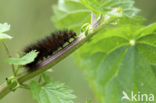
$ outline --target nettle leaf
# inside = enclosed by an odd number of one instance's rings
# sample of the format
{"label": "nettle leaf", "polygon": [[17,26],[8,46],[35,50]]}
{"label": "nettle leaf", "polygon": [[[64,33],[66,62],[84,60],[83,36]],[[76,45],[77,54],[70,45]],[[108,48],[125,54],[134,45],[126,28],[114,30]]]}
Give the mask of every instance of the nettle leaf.
{"label": "nettle leaf", "polygon": [[[154,23],[150,25],[143,28],[139,30],[138,29],[137,35],[138,33],[138,38],[145,37],[143,36],[148,36],[154,33],[156,33],[156,28],[155,30],[156,26],[156,23]],[[152,41],[150,42],[154,42],[156,41]]]}
{"label": "nettle leaf", "polygon": [[12,37],[4,33],[0,33],[0,40],[5,39],[12,39]]}
{"label": "nettle leaf", "polygon": [[144,94],[152,94],[156,95],[156,88],[155,90],[156,84],[156,71],[155,67],[156,63],[156,28],[155,23],[151,25],[145,27],[141,25],[125,25],[114,28],[110,28],[109,30],[104,30],[99,33],[91,40],[79,49],[75,54],[76,59],[79,64],[82,68],[84,68],[86,75],[87,76],[101,103],[132,103],[136,101],[121,100],[123,94],[121,93],[126,92],[130,99],[131,99],[131,92],[133,92],[137,94],[138,92]]}
{"label": "nettle leaf", "polygon": [[0,24],[0,33],[5,32],[10,30],[10,25],[6,23],[2,24]]}
{"label": "nettle leaf", "polygon": [[119,17],[123,15],[125,15],[129,17],[132,17],[136,15],[139,11],[138,9],[133,6],[134,4],[134,0],[81,0],[83,4],[96,13],[100,13],[110,15]]}
{"label": "nettle leaf", "polygon": [[42,85],[35,81],[34,81],[30,83],[29,87],[34,99],[38,101],[38,103],[74,103],[73,100],[75,97],[76,99],[75,95],[72,94],[73,91],[67,88],[63,83],[55,82],[51,81],[46,83],[47,84]]}
{"label": "nettle leaf", "polygon": [[30,52],[23,56],[24,57],[18,58],[8,58],[7,61],[9,64],[20,65],[25,65],[34,61],[35,57],[36,58],[38,54],[38,52],[34,50]]}
{"label": "nettle leaf", "polygon": [[84,6],[79,0],[59,0],[58,5],[53,6],[53,8],[55,16],[52,17],[52,21],[56,24],[56,27],[60,29],[64,29],[68,27],[68,29],[72,29],[76,32],[80,32],[80,30],[81,26],[85,23],[90,23],[91,13],[91,11]]}
{"label": "nettle leaf", "polygon": [[136,16],[132,18],[126,17],[128,16],[123,16],[123,17],[116,21],[116,23],[120,25],[127,24],[133,24],[134,25],[143,24],[146,20],[144,17]]}
{"label": "nettle leaf", "polygon": [[148,26],[143,28],[137,32],[138,38],[137,43],[138,41],[139,46],[138,44],[138,48],[140,51],[147,59],[151,64],[156,64],[156,23],[152,24]]}
{"label": "nettle leaf", "polygon": [[0,40],[5,39],[11,39],[12,37],[8,35],[5,33],[3,33],[10,30],[10,25],[6,23],[3,24],[0,24]]}
{"label": "nettle leaf", "polygon": [[54,5],[53,8],[54,14],[56,14],[52,17],[52,21],[56,24],[56,27],[60,29],[64,29],[66,28],[71,29],[78,33],[80,32],[80,29],[83,24],[87,23],[91,23],[91,11],[94,11],[95,13],[96,19],[99,15],[99,14],[115,16],[120,17],[122,16],[131,17],[135,16],[138,11],[139,10],[133,7],[134,1],[132,0],[59,0],[58,3],[58,5]]}

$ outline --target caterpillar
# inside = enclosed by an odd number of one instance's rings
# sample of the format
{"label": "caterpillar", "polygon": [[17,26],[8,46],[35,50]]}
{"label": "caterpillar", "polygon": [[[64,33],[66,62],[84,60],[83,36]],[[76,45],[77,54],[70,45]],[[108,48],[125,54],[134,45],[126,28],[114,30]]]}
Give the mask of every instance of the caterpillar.
{"label": "caterpillar", "polygon": [[26,68],[28,68],[28,71],[33,71],[37,69],[37,64],[45,58],[46,58],[51,55],[53,55],[57,50],[58,52],[59,48],[63,48],[65,43],[69,43],[68,44],[70,43],[70,39],[72,38],[75,39],[76,35],[76,33],[74,31],[70,30],[62,30],[64,31],[59,31],[51,33],[52,34],[48,36],[29,46],[24,49],[24,52],[25,54],[31,52],[29,51],[35,50],[39,52],[37,56],[34,61],[30,63],[25,65]]}

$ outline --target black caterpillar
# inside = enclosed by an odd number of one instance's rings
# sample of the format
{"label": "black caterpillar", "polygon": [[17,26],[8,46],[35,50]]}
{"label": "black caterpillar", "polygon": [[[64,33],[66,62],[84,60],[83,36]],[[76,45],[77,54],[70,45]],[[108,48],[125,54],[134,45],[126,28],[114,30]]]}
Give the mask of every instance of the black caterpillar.
{"label": "black caterpillar", "polygon": [[51,35],[41,40],[36,43],[29,46],[24,50],[24,53],[27,53],[33,50],[37,50],[39,52],[38,55],[33,62],[30,63],[25,65],[26,69],[27,67],[29,71],[33,71],[33,70],[37,69],[37,65],[39,62],[40,61],[49,56],[54,54],[54,52],[56,52],[59,48],[63,48],[63,45],[68,42],[69,43],[71,42],[69,41],[71,38],[75,39],[76,35],[77,34],[73,31],[72,30],[68,31],[69,30],[63,30],[65,31],[60,31],[52,33]]}

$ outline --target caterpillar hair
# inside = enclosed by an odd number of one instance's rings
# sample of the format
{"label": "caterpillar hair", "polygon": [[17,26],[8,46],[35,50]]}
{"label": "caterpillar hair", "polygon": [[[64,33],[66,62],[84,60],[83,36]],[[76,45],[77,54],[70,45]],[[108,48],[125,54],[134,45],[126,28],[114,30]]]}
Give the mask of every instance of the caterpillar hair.
{"label": "caterpillar hair", "polygon": [[71,31],[67,30],[63,30],[65,31],[59,31],[55,32],[43,39],[38,41],[38,42],[31,45],[24,49],[24,52],[25,54],[33,50],[35,50],[39,52],[37,56],[34,61],[30,63],[25,65],[25,66],[28,70],[29,71],[33,71],[37,69],[38,69],[37,66],[39,62],[43,60],[43,59],[48,57],[48,56],[52,55],[59,50],[60,47],[62,49],[63,48],[65,43],[69,43],[68,44],[70,43],[70,39],[72,38],[75,39],[76,35],[76,33],[74,31],[70,30]]}

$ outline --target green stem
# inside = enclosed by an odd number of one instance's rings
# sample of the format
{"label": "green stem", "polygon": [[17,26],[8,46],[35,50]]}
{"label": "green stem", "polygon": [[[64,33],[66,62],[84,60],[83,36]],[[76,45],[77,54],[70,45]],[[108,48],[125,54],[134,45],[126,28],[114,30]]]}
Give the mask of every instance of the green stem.
{"label": "green stem", "polygon": [[[80,34],[73,42],[68,45],[63,49],[61,50],[57,53],[48,59],[44,61],[39,65],[39,69],[36,69],[38,70],[32,72],[28,72],[26,71],[18,75],[17,74],[17,79],[20,84],[22,84],[26,81],[31,79],[36,76],[42,73],[48,69],[49,69],[53,66],[55,65],[66,57],[73,53],[76,50],[81,46],[87,42],[87,41],[91,39],[92,35],[93,36],[104,29],[104,28],[108,26],[110,24],[105,24],[103,25],[98,27],[92,32],[88,32],[90,33],[86,36],[83,35],[85,34]],[[0,85],[0,99],[2,98],[10,92],[11,92],[5,82],[4,85],[3,83],[1,87]]]}
{"label": "green stem", "polygon": [[[1,40],[1,44],[2,44],[6,52],[8,57],[9,57],[10,59],[11,55],[8,48],[6,44]],[[16,72],[15,67],[13,64],[11,65],[14,76],[16,76]]]}
{"label": "green stem", "polygon": [[8,87],[6,82],[0,85],[0,99],[9,93],[10,91],[9,87]]}

